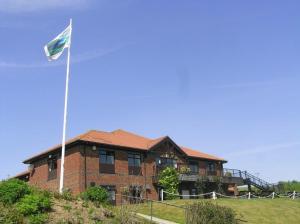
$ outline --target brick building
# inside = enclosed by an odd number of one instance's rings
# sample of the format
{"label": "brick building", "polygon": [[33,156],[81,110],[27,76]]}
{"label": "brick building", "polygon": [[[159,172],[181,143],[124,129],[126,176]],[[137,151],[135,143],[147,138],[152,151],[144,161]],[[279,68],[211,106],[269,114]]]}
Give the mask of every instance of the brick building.
{"label": "brick building", "polygon": [[[199,176],[205,176],[209,178],[213,181],[214,177],[223,176],[223,165],[226,161],[218,157],[177,145],[171,138],[167,136],[154,139],[147,138],[122,130],[117,130],[110,132],[91,130],[66,142],[65,170],[64,189],[70,189],[73,193],[77,194],[83,191],[89,186],[103,186],[110,192],[111,198],[116,203],[120,202],[120,194],[125,191],[134,196],[141,196],[156,200],[159,199],[159,192],[160,188],[158,184],[157,177],[160,170],[167,166],[172,166],[180,171],[187,167],[190,172],[180,173],[180,187],[179,192],[183,194],[196,194],[195,182]],[[29,165],[29,170],[16,176],[18,178],[29,182],[30,184],[55,191],[58,191],[59,181],[60,166],[61,144],[25,160],[24,163]],[[229,189],[237,185],[229,180],[223,182],[228,185]]]}

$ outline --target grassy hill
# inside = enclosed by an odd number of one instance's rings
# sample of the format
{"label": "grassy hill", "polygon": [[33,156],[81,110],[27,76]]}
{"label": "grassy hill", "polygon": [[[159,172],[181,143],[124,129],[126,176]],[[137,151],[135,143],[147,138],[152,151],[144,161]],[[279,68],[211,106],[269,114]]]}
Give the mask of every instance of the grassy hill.
{"label": "grassy hill", "polygon": [[[239,219],[242,220],[242,223],[257,224],[300,224],[300,199],[290,200],[292,199],[253,199],[249,200],[245,199],[218,199],[212,203],[214,203],[232,208],[237,214]],[[184,223],[185,211],[182,209],[158,203],[153,203],[152,207],[153,211],[153,216],[161,218],[180,223]],[[166,202],[175,205],[184,206],[188,204],[197,201],[195,200],[171,200]],[[140,207],[138,211],[141,213],[149,215],[150,213],[150,204],[145,204]]]}
{"label": "grassy hill", "polygon": [[14,179],[10,179],[12,180],[0,181],[0,224],[44,224],[48,223],[53,224],[116,224],[124,223],[137,224],[148,223],[133,215],[133,207],[129,206],[115,207],[108,204],[108,193],[104,188],[98,187],[90,187],[80,195],[75,197],[68,191],[61,194],[40,189],[33,187],[22,181]]}

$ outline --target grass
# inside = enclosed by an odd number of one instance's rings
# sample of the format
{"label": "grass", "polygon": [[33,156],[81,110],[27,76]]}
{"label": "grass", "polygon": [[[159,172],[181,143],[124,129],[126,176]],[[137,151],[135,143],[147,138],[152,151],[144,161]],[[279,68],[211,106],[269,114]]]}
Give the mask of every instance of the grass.
{"label": "grass", "polygon": [[[256,199],[258,200],[253,199],[249,200],[245,199],[219,199],[213,202],[223,206],[230,207],[234,209],[238,216],[243,222],[251,224],[299,224],[300,222],[300,199],[293,200],[289,199]],[[184,209],[179,208],[162,204],[155,201],[152,205],[153,216],[164,219],[184,224],[185,214]],[[180,206],[185,206],[186,204],[195,202],[198,200],[172,200],[168,201],[164,201],[170,204]],[[146,203],[139,206],[138,212],[148,215],[150,215],[150,203]]]}

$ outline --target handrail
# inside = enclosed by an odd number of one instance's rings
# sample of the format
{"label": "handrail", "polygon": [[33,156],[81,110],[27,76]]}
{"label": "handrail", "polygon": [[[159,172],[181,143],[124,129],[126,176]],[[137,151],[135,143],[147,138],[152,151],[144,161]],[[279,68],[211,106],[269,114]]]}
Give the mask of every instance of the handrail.
{"label": "handrail", "polygon": [[[227,175],[234,177],[239,177],[245,180],[251,182],[249,183],[258,186],[256,187],[267,188],[274,187],[274,184],[271,184],[264,180],[247,172],[248,171],[243,171],[236,169],[232,169],[224,168],[223,171],[223,176],[229,176]],[[228,173],[230,174],[227,174]]]}

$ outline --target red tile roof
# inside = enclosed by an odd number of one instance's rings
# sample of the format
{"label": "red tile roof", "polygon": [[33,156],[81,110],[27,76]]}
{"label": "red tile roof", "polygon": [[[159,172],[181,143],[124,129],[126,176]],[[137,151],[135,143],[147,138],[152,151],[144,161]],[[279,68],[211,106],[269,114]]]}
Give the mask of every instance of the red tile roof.
{"label": "red tile roof", "polygon": [[24,171],[20,173],[19,173],[11,178],[16,178],[21,177],[27,175],[31,174],[30,173],[30,171]]}
{"label": "red tile roof", "polygon": [[[80,140],[83,141],[102,144],[118,146],[136,149],[146,151],[150,150],[153,146],[159,143],[168,137],[166,136],[155,139],[151,139],[141,136],[119,129],[111,132],[108,132],[92,130],[85,133],[69,140],[66,143],[66,145]],[[184,153],[191,157],[213,160],[225,161],[224,159],[220,158],[198,151],[194,150],[184,147],[180,147]],[[59,149],[62,145],[58,145],[47,150],[24,161],[24,163],[27,163],[38,157],[42,156],[55,150]]]}
{"label": "red tile roof", "polygon": [[226,161],[222,158],[211,155],[195,150],[190,149],[186,147],[182,147],[181,145],[181,148],[187,155],[191,157],[202,158],[213,160]]}

